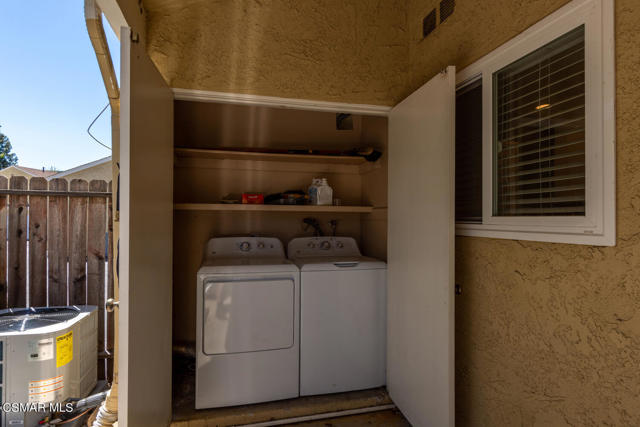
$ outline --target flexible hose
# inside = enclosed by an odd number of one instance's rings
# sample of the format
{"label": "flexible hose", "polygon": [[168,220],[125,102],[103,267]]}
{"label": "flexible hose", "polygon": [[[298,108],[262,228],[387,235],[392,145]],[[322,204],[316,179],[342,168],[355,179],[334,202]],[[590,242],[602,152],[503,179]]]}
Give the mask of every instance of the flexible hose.
{"label": "flexible hose", "polygon": [[97,416],[92,425],[92,427],[112,427],[117,420],[118,416],[117,412],[110,412],[106,406],[104,402],[99,408]]}

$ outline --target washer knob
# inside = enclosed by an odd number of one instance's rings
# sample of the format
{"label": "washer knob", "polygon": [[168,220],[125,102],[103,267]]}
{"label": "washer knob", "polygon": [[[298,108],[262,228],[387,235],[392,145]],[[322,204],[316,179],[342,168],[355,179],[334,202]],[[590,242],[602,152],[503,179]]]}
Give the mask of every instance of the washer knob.
{"label": "washer knob", "polygon": [[245,241],[240,244],[240,250],[244,252],[246,252],[250,250],[251,249],[251,245],[249,242]]}
{"label": "washer knob", "polygon": [[264,249],[265,247],[265,246],[264,242],[258,242],[257,244],[257,248],[260,249]]}
{"label": "washer knob", "polygon": [[336,245],[339,248],[343,248],[344,246],[343,242],[342,241],[338,241]]}
{"label": "washer knob", "polygon": [[325,250],[329,250],[331,247],[331,245],[329,241],[323,241],[321,244],[321,249]]}
{"label": "washer knob", "polygon": [[312,249],[315,248],[316,245],[314,244],[316,243],[310,242],[307,244],[307,248],[308,247]]}

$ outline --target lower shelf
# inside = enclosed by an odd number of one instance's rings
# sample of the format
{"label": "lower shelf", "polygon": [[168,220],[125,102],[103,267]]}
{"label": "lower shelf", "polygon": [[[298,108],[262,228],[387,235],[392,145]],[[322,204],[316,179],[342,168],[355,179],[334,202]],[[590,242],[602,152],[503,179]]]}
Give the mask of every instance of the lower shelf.
{"label": "lower shelf", "polygon": [[371,206],[334,206],[330,205],[326,206],[310,205],[275,205],[253,204],[231,204],[197,203],[177,203],[173,205],[175,210],[200,211],[243,211],[266,212],[291,212],[314,213],[369,213],[375,209]]}

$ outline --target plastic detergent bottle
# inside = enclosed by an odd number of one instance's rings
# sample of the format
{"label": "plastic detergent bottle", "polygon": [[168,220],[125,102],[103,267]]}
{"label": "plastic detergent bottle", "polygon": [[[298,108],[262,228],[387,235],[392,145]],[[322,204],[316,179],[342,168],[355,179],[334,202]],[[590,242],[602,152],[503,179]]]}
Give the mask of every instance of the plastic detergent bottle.
{"label": "plastic detergent bottle", "polygon": [[322,178],[319,184],[316,189],[317,195],[317,205],[333,205],[333,192],[332,188],[328,184],[326,178]]}
{"label": "plastic detergent bottle", "polygon": [[315,205],[318,204],[317,201],[317,189],[320,184],[321,180],[317,178],[313,178],[311,186],[309,186],[308,191],[309,200],[309,204]]}

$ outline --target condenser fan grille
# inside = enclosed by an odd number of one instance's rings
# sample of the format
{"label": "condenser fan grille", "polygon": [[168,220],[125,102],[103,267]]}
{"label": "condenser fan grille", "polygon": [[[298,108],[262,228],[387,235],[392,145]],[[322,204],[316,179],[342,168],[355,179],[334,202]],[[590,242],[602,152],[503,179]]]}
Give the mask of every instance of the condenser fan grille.
{"label": "condenser fan grille", "polygon": [[0,333],[9,332],[19,332],[48,326],[64,322],[72,319],[80,313],[78,309],[70,308],[39,308],[37,309],[26,309],[14,310],[0,314]]}

